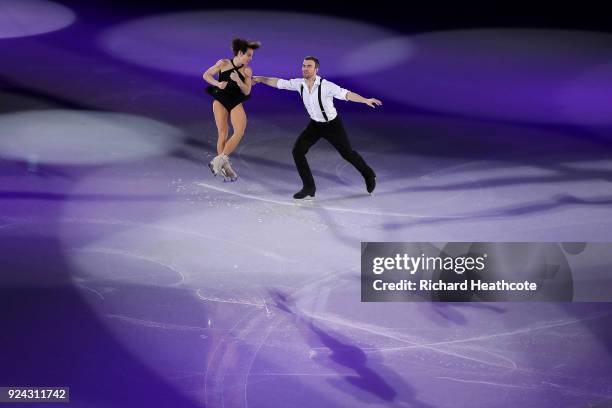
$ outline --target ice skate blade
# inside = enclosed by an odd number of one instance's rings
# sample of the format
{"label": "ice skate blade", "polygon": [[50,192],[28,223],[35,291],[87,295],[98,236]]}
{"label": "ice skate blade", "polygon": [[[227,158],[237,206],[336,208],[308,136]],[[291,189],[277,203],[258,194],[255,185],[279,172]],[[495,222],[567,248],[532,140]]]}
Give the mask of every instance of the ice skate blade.
{"label": "ice skate blade", "polygon": [[217,176],[217,173],[214,172],[214,165],[213,167],[212,162],[209,162],[208,165],[208,167],[213,175],[213,176]]}

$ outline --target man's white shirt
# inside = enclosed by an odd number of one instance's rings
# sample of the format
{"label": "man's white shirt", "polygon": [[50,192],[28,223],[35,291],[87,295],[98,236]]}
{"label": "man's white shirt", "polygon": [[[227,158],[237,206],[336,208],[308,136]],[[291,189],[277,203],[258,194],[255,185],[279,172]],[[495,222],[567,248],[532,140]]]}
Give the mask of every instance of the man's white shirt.
{"label": "man's white shirt", "polygon": [[319,86],[321,88],[321,100],[329,122],[337,117],[337,112],[333,104],[333,98],[347,100],[347,95],[349,91],[328,80],[324,80],[321,86],[321,77],[317,76],[311,90],[309,90],[305,78],[296,78],[288,80],[280,79],[277,82],[277,88],[281,89],[297,91],[299,93],[303,85],[303,91],[302,100],[311,119],[318,122],[326,122],[321,110],[318,97]]}

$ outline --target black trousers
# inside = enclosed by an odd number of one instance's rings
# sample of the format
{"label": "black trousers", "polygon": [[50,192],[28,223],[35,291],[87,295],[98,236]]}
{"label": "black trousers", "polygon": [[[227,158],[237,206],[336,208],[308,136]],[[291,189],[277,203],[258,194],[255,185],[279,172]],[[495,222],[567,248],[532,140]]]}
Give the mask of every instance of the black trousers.
{"label": "black trousers", "polygon": [[321,138],[325,139],[339,152],[342,157],[356,168],[364,178],[375,176],[374,172],[366,163],[359,153],[352,149],[349,139],[339,116],[328,122],[318,122],[311,120],[307,127],[302,132],[296,141],[293,148],[292,153],[296,166],[304,187],[308,189],[315,189],[315,183],[308,163],[306,159],[306,154],[310,148]]}

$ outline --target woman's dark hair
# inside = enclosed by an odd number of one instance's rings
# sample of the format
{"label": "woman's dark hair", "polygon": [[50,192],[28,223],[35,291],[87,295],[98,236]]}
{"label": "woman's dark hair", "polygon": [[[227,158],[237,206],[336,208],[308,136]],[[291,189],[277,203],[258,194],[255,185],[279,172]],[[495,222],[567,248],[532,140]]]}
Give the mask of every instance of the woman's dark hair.
{"label": "woman's dark hair", "polygon": [[237,56],[239,51],[245,54],[249,48],[254,50],[258,49],[261,45],[261,43],[257,41],[253,41],[239,38],[232,39],[232,50],[235,56]]}

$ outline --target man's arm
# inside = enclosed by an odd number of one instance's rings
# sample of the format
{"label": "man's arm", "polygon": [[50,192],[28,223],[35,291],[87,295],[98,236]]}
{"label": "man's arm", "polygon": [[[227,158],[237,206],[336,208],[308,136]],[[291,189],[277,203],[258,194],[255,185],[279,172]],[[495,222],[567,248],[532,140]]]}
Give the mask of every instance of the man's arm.
{"label": "man's arm", "polygon": [[383,103],[379,100],[374,98],[365,98],[356,93],[349,91],[346,96],[346,99],[349,101],[367,104],[369,106],[373,108],[377,106],[381,106],[382,104]]}
{"label": "man's arm", "polygon": [[278,85],[279,78],[266,77],[260,76],[253,76],[253,82],[256,83],[262,83],[271,87],[277,88],[277,83]]}

